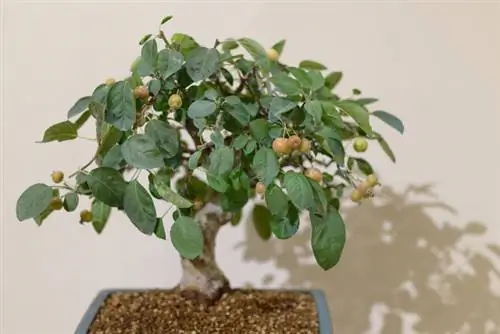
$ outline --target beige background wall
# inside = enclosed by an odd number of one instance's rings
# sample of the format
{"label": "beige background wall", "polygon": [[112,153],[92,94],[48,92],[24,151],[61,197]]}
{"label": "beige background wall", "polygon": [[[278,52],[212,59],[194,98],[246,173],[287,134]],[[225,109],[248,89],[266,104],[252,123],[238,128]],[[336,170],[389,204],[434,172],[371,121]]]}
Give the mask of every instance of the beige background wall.
{"label": "beige background wall", "polygon": [[[170,287],[179,279],[180,267],[171,244],[141,235],[121,215],[115,214],[102,236],[97,236],[89,226],[80,226],[73,217],[57,213],[40,228],[30,222],[18,223],[15,218],[15,202],[21,191],[34,182],[47,181],[51,171],[56,168],[70,172],[86,161],[94,145],[83,140],[68,144],[36,144],[46,127],[63,119],[69,106],[107,77],[123,77],[139,51],[137,41],[145,32],[154,32],[161,17],[172,13],[176,18],[166,26],[166,34],[181,30],[208,44],[216,37],[251,36],[268,46],[282,37],[288,40],[283,59],[292,63],[310,56],[346,74],[339,91],[346,95],[354,86],[381,100],[375,107],[400,115],[408,129],[403,137],[380,123],[376,124],[392,145],[399,161],[394,166],[375,145],[368,152],[387,188],[375,203],[345,210],[350,237],[341,265],[326,274],[311,264],[307,230],[288,242],[261,245],[248,225],[223,230],[217,247],[220,263],[236,287],[249,283],[259,287],[310,286],[327,291],[338,333],[456,333],[460,332],[481,333],[497,326],[491,333],[500,333],[500,249],[487,244],[500,244],[499,194],[500,86],[500,5],[478,1],[468,3],[384,1],[313,3],[273,3],[255,2],[232,4],[227,2],[131,4],[89,4],[25,3],[9,0],[2,9],[3,38],[2,107],[2,209],[2,309],[1,334],[70,334],[98,289],[110,287]],[[432,193],[423,185],[433,183]]]}

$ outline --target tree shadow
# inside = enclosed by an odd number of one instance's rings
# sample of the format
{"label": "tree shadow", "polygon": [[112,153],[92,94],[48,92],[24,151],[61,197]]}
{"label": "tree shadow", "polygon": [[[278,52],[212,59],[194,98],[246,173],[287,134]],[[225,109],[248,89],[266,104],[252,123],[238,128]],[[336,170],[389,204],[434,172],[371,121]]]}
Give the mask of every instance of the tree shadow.
{"label": "tree shadow", "polygon": [[277,269],[288,271],[289,276],[284,283],[276,283],[276,277],[271,274],[265,276],[261,283],[262,287],[278,286],[323,289],[328,299],[336,333],[437,333],[500,333],[500,296],[493,293],[492,284],[500,282],[500,272],[497,265],[500,258],[500,247],[496,245],[487,245],[479,239],[486,231],[486,227],[478,222],[470,222],[463,228],[446,222],[441,224],[434,222],[429,210],[439,210],[443,213],[453,214],[455,210],[442,202],[433,194],[431,185],[418,186],[409,186],[405,191],[397,193],[391,188],[382,188],[378,199],[343,209],[348,233],[348,238],[343,255],[337,267],[325,272],[315,264],[310,246],[310,230],[307,219],[302,220],[301,230],[291,239],[262,241],[253,230],[253,224],[246,224],[247,239],[237,247],[243,248],[244,260],[265,261],[273,260]]}

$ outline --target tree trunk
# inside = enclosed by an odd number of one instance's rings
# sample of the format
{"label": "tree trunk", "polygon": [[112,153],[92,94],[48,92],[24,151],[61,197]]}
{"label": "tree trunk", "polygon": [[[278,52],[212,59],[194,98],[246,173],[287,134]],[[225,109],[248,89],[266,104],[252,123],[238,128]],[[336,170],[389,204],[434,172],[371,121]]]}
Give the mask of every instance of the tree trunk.
{"label": "tree trunk", "polygon": [[220,228],[231,219],[231,215],[222,211],[220,207],[211,203],[207,203],[204,208],[199,211],[195,218],[200,225],[202,229],[204,237],[204,248],[202,254],[198,257],[192,260],[184,258],[181,259],[182,271],[182,277],[179,286],[182,295],[187,298],[193,298],[203,302],[213,302],[217,300],[226,292],[230,290],[230,286],[229,282],[217,264],[215,258],[215,248],[216,238]]}

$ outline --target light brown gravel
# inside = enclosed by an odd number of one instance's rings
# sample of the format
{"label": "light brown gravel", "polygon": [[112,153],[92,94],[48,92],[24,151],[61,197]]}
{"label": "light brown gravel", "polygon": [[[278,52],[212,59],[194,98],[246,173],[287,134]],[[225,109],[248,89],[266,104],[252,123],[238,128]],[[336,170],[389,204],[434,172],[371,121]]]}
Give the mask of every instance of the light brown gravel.
{"label": "light brown gravel", "polygon": [[221,299],[211,306],[183,298],[178,292],[167,290],[150,290],[143,292],[126,292],[114,293],[107,298],[101,307],[90,329],[89,334],[167,334],[171,333],[180,334],[229,334],[233,333],[258,334],[319,334],[319,328],[314,298],[306,293],[286,291],[244,290],[233,290],[223,295]]}

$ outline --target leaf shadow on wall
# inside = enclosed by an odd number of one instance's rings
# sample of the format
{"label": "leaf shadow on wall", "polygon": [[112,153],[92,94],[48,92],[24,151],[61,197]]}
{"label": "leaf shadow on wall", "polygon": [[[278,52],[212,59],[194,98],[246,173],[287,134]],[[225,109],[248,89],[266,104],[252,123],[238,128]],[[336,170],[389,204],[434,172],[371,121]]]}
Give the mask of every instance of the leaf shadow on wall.
{"label": "leaf shadow on wall", "polygon": [[[487,245],[479,252],[467,245],[486,233],[486,226],[477,222],[471,222],[462,227],[447,223],[437,224],[430,215],[429,210],[439,210],[454,214],[455,210],[441,201],[433,194],[431,185],[408,186],[405,191],[398,193],[387,187],[380,190],[382,204],[368,201],[361,205],[343,210],[347,228],[348,238],[342,258],[337,266],[326,272],[319,268],[314,262],[310,245],[310,227],[303,227],[292,239],[262,241],[255,232],[252,224],[246,224],[247,239],[236,247],[243,249],[244,261],[274,261],[277,269],[288,271],[289,278],[283,283],[276,283],[275,275],[269,274],[262,278],[261,287],[315,288],[323,290],[327,296],[336,332],[353,334],[369,332],[384,333],[404,333],[408,326],[418,333],[500,333],[500,295],[495,295],[491,287],[492,281],[500,281],[500,271],[495,265],[500,258],[500,247],[496,245]],[[380,317],[378,329],[372,320],[377,309]],[[426,200],[412,200],[415,196]],[[307,220],[302,220],[302,225],[307,225]]]}

